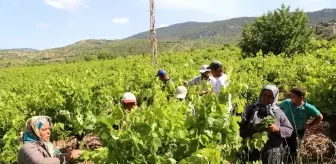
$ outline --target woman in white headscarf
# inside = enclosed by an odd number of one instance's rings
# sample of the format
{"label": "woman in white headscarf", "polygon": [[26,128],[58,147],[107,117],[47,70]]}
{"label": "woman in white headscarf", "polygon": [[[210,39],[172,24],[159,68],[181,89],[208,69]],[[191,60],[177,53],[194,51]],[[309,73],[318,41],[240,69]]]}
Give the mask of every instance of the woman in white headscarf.
{"label": "woman in white headscarf", "polygon": [[74,150],[68,153],[63,154],[58,150],[54,150],[52,142],[51,144],[50,139],[52,124],[51,118],[47,116],[35,116],[29,119],[28,119],[26,123],[26,127],[25,131],[23,135],[23,145],[19,151],[18,160],[18,164],[64,164],[71,159],[79,157],[81,151],[77,150]]}
{"label": "woman in white headscarf", "polygon": [[249,160],[253,161],[261,159],[263,164],[281,164],[284,151],[283,146],[283,138],[287,138],[291,136],[293,129],[291,124],[286,116],[283,112],[278,105],[278,101],[279,91],[277,87],[273,85],[265,85],[261,91],[259,100],[255,104],[247,106],[243,114],[241,127],[240,132],[242,138],[252,137],[253,134],[259,131],[258,127],[265,117],[270,116],[274,117],[275,121],[273,124],[269,125],[267,129],[265,129],[268,133],[269,140],[267,142],[264,146],[261,152],[257,151],[251,152]]}

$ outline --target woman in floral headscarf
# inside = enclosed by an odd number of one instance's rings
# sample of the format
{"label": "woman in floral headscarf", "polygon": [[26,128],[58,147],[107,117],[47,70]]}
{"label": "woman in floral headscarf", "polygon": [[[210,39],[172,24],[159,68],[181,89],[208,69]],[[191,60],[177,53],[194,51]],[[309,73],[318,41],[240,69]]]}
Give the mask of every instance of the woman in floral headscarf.
{"label": "woman in floral headscarf", "polygon": [[35,116],[29,119],[28,119],[26,123],[26,127],[25,131],[23,135],[23,142],[24,144],[19,151],[18,160],[18,164],[64,164],[71,159],[79,157],[81,151],[77,150],[74,150],[71,152],[63,154],[58,150],[54,150],[53,146],[49,139],[50,139],[52,124],[51,118],[47,116]]}

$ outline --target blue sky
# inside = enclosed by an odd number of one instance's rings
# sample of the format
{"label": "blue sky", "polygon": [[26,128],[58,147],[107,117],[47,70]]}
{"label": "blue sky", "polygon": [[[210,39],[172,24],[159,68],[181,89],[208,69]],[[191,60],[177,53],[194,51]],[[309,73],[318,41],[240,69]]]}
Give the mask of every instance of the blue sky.
{"label": "blue sky", "polygon": [[[0,0],[0,49],[15,48],[30,48],[43,49],[64,46],[85,39],[121,39],[145,30],[149,29],[149,0]],[[313,11],[325,8],[336,8],[336,0],[229,0],[156,0],[157,26],[164,26],[187,21],[209,21],[222,20],[235,17],[244,16],[257,16],[279,7],[282,3],[293,6],[291,8],[300,8],[306,11]]]}

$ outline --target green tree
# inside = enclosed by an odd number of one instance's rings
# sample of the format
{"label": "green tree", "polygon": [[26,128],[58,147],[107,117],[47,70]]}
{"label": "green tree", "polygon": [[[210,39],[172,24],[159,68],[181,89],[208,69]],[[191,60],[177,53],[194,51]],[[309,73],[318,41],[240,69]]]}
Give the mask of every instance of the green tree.
{"label": "green tree", "polygon": [[277,55],[281,53],[284,53],[289,56],[297,53],[304,52],[309,44],[312,35],[312,31],[308,25],[308,19],[305,13],[301,10],[297,9],[293,12],[290,11],[290,7],[283,5],[281,7],[264,15],[258,18],[252,23],[247,24],[244,28],[242,34],[242,39],[239,43],[239,45],[245,53],[245,56],[255,56],[257,52],[261,50],[265,54],[272,52]]}

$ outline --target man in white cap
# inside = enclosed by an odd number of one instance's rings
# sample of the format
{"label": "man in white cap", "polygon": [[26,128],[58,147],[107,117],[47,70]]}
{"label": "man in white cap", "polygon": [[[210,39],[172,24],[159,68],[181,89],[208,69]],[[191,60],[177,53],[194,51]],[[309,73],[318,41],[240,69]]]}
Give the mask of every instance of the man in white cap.
{"label": "man in white cap", "polygon": [[127,93],[124,93],[122,100],[122,105],[125,110],[131,111],[131,110],[136,108],[137,106],[136,102],[136,98],[135,95],[130,92],[125,92]]}
{"label": "man in white cap", "polygon": [[212,75],[211,77],[210,69],[207,68],[210,66],[206,65],[204,65],[199,69],[200,74],[201,75],[197,76],[191,80],[185,82],[185,86],[202,85],[203,85],[203,91],[208,91],[206,85],[214,85],[216,81],[216,80]]}
{"label": "man in white cap", "polygon": [[[184,86],[178,86],[176,89],[175,98],[179,100],[184,102],[187,96],[187,88]],[[190,103],[192,102],[189,102],[189,106],[191,110],[191,112],[194,116],[195,115],[195,111],[194,106]]]}

